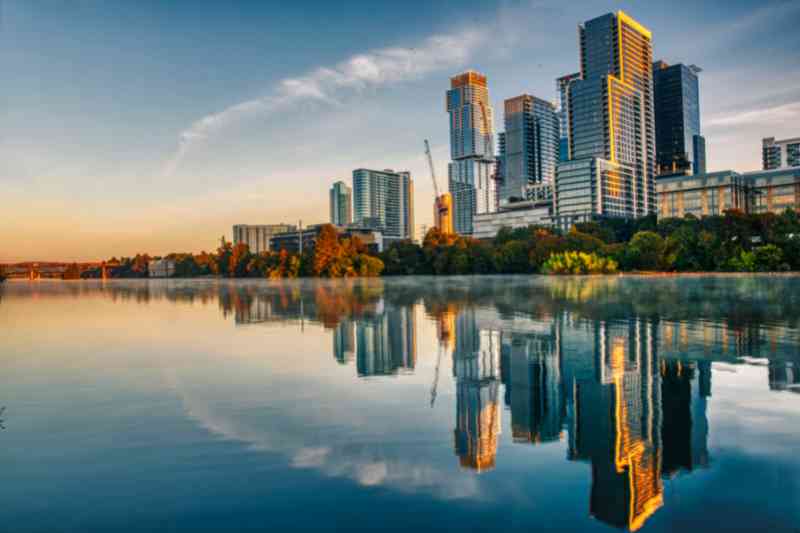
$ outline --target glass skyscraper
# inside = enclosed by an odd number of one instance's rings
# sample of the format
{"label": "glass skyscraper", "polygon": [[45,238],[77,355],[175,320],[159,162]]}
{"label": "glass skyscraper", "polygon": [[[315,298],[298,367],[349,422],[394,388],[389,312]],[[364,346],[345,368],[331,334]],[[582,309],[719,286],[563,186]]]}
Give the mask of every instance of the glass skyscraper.
{"label": "glass skyscraper", "polygon": [[559,163],[555,191],[556,215],[562,225],[571,220],[601,216],[635,218],[654,213],[657,205],[655,191],[655,133],[652,90],[652,36],[650,31],[622,11],[618,11],[590,20],[579,27],[581,66],[580,78],[567,84],[569,160]]}
{"label": "glass skyscraper", "polygon": [[383,170],[355,169],[353,173],[353,198],[354,220],[357,224],[382,231],[384,240],[414,239],[414,216],[413,183],[409,172],[395,172],[391,170]]}
{"label": "glass skyscraper", "polygon": [[568,95],[569,86],[571,82],[580,78],[580,72],[563,76],[557,79],[557,89],[559,97],[559,126],[560,130],[559,151],[559,161],[565,161],[569,159],[569,133]]}
{"label": "glass skyscraper", "polygon": [[500,156],[501,168],[500,203],[506,203],[527,199],[529,186],[539,184],[552,184],[554,180],[559,150],[559,119],[554,104],[530,95],[525,94],[505,100],[504,107],[505,132],[500,136]]}
{"label": "glass skyscraper", "polygon": [[335,225],[344,226],[352,223],[352,193],[351,188],[346,185],[343,181],[339,181],[334,184],[330,190],[330,222]]}
{"label": "glass skyscraper", "polygon": [[700,132],[699,90],[698,75],[701,69],[694,65],[688,66],[681,64],[669,65],[663,61],[657,61],[653,66],[654,108],[656,129],[656,162],[658,175],[683,174],[702,174],[706,172],[705,141]]}
{"label": "glass skyscraper", "polygon": [[473,230],[473,214],[495,212],[497,204],[496,184],[494,180],[495,156],[493,141],[493,122],[492,109],[490,105],[486,77],[480,73],[470,70],[451,78],[451,87],[446,96],[446,106],[450,120],[450,132],[451,162],[448,169],[449,178],[448,183],[453,202],[453,224],[455,233],[470,235]]}

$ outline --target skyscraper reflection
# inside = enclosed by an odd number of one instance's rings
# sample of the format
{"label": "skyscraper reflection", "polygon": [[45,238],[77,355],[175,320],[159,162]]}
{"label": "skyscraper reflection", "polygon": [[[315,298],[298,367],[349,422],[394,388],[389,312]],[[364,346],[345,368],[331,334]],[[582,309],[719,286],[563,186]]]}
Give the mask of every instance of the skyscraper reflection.
{"label": "skyscraper reflection", "polygon": [[394,374],[400,371],[413,371],[416,364],[417,355],[416,346],[416,320],[413,306],[389,308],[375,316],[356,321],[356,358],[358,375],[363,377]]}
{"label": "skyscraper reflection", "polygon": [[455,452],[458,456],[461,466],[478,471],[490,470],[495,467],[498,439],[501,428],[499,402],[500,366],[500,335],[498,331],[482,330],[477,327],[474,310],[466,309],[457,316],[455,328],[456,334],[453,358],[453,372],[456,382],[456,427],[454,431]]}

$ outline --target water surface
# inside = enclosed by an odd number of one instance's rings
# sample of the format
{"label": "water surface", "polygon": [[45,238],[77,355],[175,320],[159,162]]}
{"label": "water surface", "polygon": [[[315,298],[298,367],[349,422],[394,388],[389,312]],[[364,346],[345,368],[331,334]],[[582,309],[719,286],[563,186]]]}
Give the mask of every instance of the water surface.
{"label": "water surface", "polygon": [[9,282],[0,288],[0,403],[4,429],[0,430],[0,531],[370,531],[609,531],[616,529],[651,531],[798,531],[800,520],[800,277],[778,276],[555,278],[505,276],[477,278],[411,278],[345,281],[219,281]]}

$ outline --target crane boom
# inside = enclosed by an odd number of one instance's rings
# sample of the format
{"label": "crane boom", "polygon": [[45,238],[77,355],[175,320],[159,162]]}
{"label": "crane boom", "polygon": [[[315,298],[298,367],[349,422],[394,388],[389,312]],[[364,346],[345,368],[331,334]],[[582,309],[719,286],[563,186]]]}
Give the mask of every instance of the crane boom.
{"label": "crane boom", "polygon": [[440,196],[437,181],[436,179],[434,166],[430,148],[429,142],[426,138],[424,141],[426,155],[435,192],[436,199]]}

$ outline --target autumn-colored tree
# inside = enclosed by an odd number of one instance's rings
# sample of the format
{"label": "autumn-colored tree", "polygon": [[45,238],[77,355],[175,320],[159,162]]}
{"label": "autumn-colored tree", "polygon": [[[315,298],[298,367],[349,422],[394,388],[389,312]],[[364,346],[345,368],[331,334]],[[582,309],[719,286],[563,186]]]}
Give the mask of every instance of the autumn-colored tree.
{"label": "autumn-colored tree", "polygon": [[341,267],[340,263],[342,251],[342,247],[339,241],[338,233],[333,225],[329,224],[325,224],[320,230],[315,242],[311,271],[313,276],[326,277],[341,277],[340,269]]}

